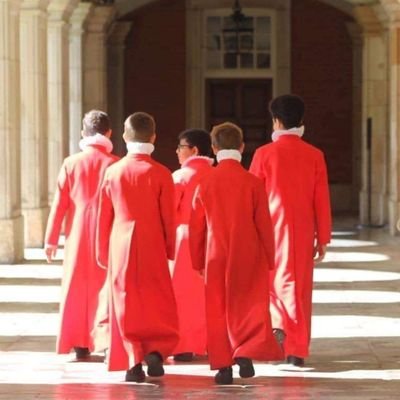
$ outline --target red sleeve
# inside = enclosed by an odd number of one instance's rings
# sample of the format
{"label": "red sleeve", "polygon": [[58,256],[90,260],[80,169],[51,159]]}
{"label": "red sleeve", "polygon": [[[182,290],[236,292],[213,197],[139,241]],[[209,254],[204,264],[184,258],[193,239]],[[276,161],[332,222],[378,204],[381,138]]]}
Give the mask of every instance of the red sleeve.
{"label": "red sleeve", "polygon": [[193,200],[193,205],[189,225],[189,241],[190,251],[192,263],[193,268],[197,270],[201,270],[205,269],[206,250],[206,246],[207,228],[205,214],[203,206],[201,201],[200,194],[200,187],[197,187]]}
{"label": "red sleeve", "polygon": [[70,192],[68,176],[66,168],[65,163],[64,163],[61,168],[59,173],[57,182],[57,186],[48,219],[46,231],[45,236],[45,244],[52,245],[57,245],[62,225],[63,220],[68,209],[70,204],[70,198],[69,194]]}
{"label": "red sleeve", "polygon": [[264,190],[262,183],[260,181],[260,184],[256,186],[255,201],[255,208],[254,219],[257,231],[267,257],[268,262],[270,270],[275,268],[275,250],[274,235],[272,223],[269,210],[267,197]]}
{"label": "red sleeve", "polygon": [[103,182],[101,189],[99,207],[97,226],[96,235],[96,249],[97,261],[99,265],[103,267],[107,267],[109,262],[109,244],[114,216],[114,211],[112,203],[107,172]]}
{"label": "red sleeve", "polygon": [[260,151],[256,150],[253,157],[251,164],[249,168],[249,172],[261,179],[263,182],[264,180],[264,172],[262,166],[261,154]]}
{"label": "red sleeve", "polygon": [[160,206],[161,217],[163,226],[166,245],[166,251],[168,259],[174,260],[175,256],[175,237],[176,233],[175,216],[175,207],[174,186],[171,174],[167,174],[162,184],[159,202]]}
{"label": "red sleeve", "polygon": [[326,244],[330,242],[331,236],[331,216],[330,199],[328,181],[326,166],[323,156],[317,161],[314,203],[314,207],[316,219],[316,233],[318,244]]}

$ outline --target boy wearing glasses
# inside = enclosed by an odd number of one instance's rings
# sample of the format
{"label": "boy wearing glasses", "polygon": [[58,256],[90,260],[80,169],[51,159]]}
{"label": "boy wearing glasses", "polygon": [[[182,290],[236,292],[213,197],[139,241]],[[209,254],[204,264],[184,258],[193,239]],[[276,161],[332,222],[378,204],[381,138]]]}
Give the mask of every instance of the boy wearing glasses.
{"label": "boy wearing glasses", "polygon": [[172,279],[177,305],[180,329],[180,340],[174,352],[174,361],[192,361],[194,354],[202,355],[206,354],[206,331],[205,312],[204,279],[192,268],[188,240],[188,226],[192,209],[192,203],[194,192],[200,180],[212,170],[213,159],[209,157],[211,153],[211,141],[209,133],[200,129],[189,129],[178,135],[179,143],[176,151],[181,168],[173,173],[173,178],[175,186],[175,201],[177,224],[177,233],[175,260]]}
{"label": "boy wearing glasses", "polygon": [[128,154],[106,171],[102,187],[97,235],[97,251],[99,263],[110,270],[110,345],[108,355],[108,370],[126,370],[125,381],[142,382],[146,379],[142,366],[144,360],[147,364],[147,375],[152,376],[164,376],[163,360],[173,352],[178,340],[178,324],[175,301],[167,259],[174,259],[175,241],[175,220],[173,180],[168,169],[152,159],[150,155],[154,151],[155,131],[155,122],[152,116],[143,112],[137,112],[128,117],[125,122],[124,139],[127,144]]}
{"label": "boy wearing glasses", "polygon": [[207,333],[208,339],[208,353],[211,369],[218,370],[214,380],[218,384],[229,384],[233,383],[232,364],[239,364],[239,375],[243,378],[253,377],[255,373],[252,360],[276,360],[282,357],[280,346],[273,336],[269,312],[269,270],[274,267],[274,248],[273,233],[264,190],[262,182],[244,169],[239,162],[244,148],[242,129],[231,123],[225,123],[213,127],[211,132],[212,148],[219,164],[199,183],[194,196],[192,213],[189,226],[189,240],[193,267],[199,271],[205,271]]}

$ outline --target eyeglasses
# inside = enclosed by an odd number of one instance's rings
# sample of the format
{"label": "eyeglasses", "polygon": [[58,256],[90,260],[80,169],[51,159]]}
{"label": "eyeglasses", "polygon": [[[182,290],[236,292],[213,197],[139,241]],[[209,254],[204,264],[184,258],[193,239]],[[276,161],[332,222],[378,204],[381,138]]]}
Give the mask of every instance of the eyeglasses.
{"label": "eyeglasses", "polygon": [[178,144],[177,146],[177,150],[178,148],[179,150],[186,147],[191,148],[195,147],[194,146],[185,144]]}

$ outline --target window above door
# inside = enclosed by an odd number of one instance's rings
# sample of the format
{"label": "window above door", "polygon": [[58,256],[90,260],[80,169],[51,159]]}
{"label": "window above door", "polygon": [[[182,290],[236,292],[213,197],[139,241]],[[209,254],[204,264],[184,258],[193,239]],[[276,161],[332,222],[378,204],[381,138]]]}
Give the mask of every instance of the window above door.
{"label": "window above door", "polygon": [[274,34],[273,30],[274,18],[274,11],[252,9],[244,10],[244,17],[239,26],[233,20],[231,10],[227,9],[225,10],[215,10],[205,13],[205,25],[204,29],[205,35],[205,69],[208,75],[227,73],[240,73],[243,77],[243,73],[268,75],[272,74],[274,62]]}

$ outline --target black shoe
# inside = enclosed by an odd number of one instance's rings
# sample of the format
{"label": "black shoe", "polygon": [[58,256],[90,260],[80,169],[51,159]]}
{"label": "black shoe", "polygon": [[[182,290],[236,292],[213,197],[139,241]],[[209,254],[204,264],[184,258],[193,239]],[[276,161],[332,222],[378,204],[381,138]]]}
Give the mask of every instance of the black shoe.
{"label": "black shoe", "polygon": [[130,369],[126,371],[125,380],[125,381],[130,382],[134,382],[141,383],[145,381],[145,374],[143,370],[141,362]]}
{"label": "black shoe", "polygon": [[298,367],[303,367],[304,365],[304,359],[296,356],[290,355],[287,358],[287,363],[291,364]]}
{"label": "black shoe", "polygon": [[226,368],[221,368],[215,376],[215,383],[221,385],[228,385],[233,383],[232,367],[224,367]]}
{"label": "black shoe", "polygon": [[286,336],[285,331],[279,328],[275,328],[272,330],[275,337],[275,338],[282,347],[285,340]]}
{"label": "black shoe", "polygon": [[174,361],[187,362],[193,361],[194,355],[194,354],[190,352],[186,352],[184,353],[180,353],[173,356]]}
{"label": "black shoe", "polygon": [[249,378],[254,376],[255,372],[253,364],[251,359],[243,357],[238,357],[234,359],[236,360],[235,361],[239,366],[239,374],[241,378]]}
{"label": "black shoe", "polygon": [[78,360],[82,360],[87,358],[90,354],[89,349],[85,347],[74,347],[74,350],[76,354],[76,359]]}
{"label": "black shoe", "polygon": [[159,377],[164,375],[163,360],[161,355],[157,352],[152,352],[145,356],[145,360],[147,364],[148,367],[147,372],[148,375],[154,377]]}

